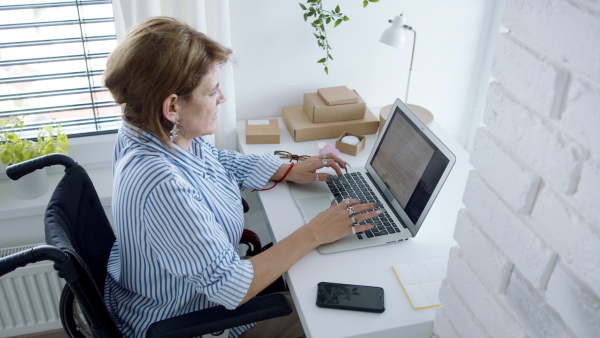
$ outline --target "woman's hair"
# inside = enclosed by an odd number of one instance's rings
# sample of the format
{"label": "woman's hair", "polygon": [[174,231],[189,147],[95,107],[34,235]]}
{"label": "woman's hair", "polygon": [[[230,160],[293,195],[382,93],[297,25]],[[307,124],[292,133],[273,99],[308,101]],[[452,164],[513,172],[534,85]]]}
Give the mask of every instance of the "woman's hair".
{"label": "woman's hair", "polygon": [[144,20],[133,27],[108,58],[104,78],[104,83],[117,103],[121,104],[125,120],[156,135],[164,145],[170,148],[169,133],[174,124],[162,116],[162,103],[170,94],[175,94],[183,100],[187,100],[192,91],[198,86],[206,74],[216,66],[222,65],[229,61],[232,51],[186,24],[169,17],[157,17]]}

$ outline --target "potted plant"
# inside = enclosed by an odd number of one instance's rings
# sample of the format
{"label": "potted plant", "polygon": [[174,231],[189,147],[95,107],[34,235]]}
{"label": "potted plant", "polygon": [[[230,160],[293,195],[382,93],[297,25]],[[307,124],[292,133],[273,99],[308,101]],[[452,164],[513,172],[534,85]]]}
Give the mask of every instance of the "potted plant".
{"label": "potted plant", "polygon": [[[2,162],[8,166],[29,160],[38,157],[54,153],[61,153],[68,154],[68,139],[67,135],[62,133],[60,124],[53,123],[53,125],[39,128],[36,139],[29,139],[21,137],[25,125],[22,117],[12,117],[0,122],[0,157]],[[42,195],[48,190],[47,177],[45,168],[33,172],[24,176],[16,181],[11,181],[16,196],[22,199],[30,199],[38,197]]]}

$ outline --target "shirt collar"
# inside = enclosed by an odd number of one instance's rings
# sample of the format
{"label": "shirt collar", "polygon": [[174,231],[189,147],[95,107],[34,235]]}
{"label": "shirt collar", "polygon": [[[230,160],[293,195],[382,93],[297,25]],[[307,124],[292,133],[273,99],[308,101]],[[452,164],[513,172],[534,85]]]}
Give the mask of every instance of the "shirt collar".
{"label": "shirt collar", "polygon": [[144,147],[150,148],[154,151],[156,151],[163,155],[171,162],[180,167],[190,168],[197,173],[204,176],[207,171],[206,162],[202,158],[202,149],[205,141],[201,138],[197,138],[193,139],[190,145],[190,152],[184,149],[172,142],[173,151],[164,146],[156,135],[146,130],[140,128],[125,121],[122,128],[124,135],[132,141]]}

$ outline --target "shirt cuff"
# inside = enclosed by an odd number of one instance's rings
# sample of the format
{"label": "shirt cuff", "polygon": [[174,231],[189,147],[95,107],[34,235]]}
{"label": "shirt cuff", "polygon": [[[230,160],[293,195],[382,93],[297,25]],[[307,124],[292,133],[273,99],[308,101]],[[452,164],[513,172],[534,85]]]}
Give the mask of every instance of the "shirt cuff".
{"label": "shirt cuff", "polygon": [[255,170],[251,172],[245,181],[246,188],[259,189],[265,186],[265,185],[274,174],[281,166],[284,162],[278,157],[270,153],[266,153],[262,155],[256,164]]}
{"label": "shirt cuff", "polygon": [[235,309],[241,302],[247,294],[249,287],[253,279],[254,271],[252,263],[248,260],[241,260],[236,270],[236,273],[229,278],[227,282],[222,285],[219,289],[218,294],[216,294],[211,297],[211,301],[218,303],[224,306],[226,309],[231,310]]}

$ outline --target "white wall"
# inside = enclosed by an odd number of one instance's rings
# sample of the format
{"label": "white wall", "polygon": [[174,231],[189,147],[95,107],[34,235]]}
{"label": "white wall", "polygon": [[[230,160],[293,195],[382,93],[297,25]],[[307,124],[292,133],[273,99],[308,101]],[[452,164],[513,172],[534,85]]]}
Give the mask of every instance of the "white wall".
{"label": "white wall", "polygon": [[496,80],[490,85],[483,121],[486,126],[478,129],[470,159],[475,169],[469,178],[463,200],[466,208],[459,213],[454,236],[459,246],[451,249],[447,277],[440,292],[442,307],[437,310],[433,331],[441,337],[599,337],[600,327],[600,214],[597,198],[600,187],[600,137],[597,131],[600,118],[600,3],[583,0],[507,0],[502,22],[511,32],[498,35],[492,74]]}
{"label": "white wall", "polygon": [[487,81],[489,64],[485,64],[489,30],[497,31],[500,23],[494,22],[495,1],[463,0],[450,1],[435,0],[413,1],[380,1],[363,8],[361,0],[343,1],[324,0],[324,8],[334,8],[338,3],[350,20],[335,28],[327,28],[334,60],[329,67],[329,76],[316,61],[324,56],[312,33],[312,27],[301,18],[303,12],[296,1],[267,0],[263,1],[230,0],[232,47],[239,60],[235,69],[235,94],[238,119],[280,116],[282,106],[302,104],[302,93],[315,91],[321,87],[344,85],[357,90],[370,107],[381,107],[391,103],[398,97],[404,100],[412,45],[412,34],[408,33],[406,48],[401,51],[378,42],[380,35],[389,25],[388,20],[403,12],[408,24],[417,31],[417,42],[408,102],[428,108],[435,116],[437,122],[463,145],[467,143],[469,130],[478,95],[485,95],[485,91],[478,91],[482,75]]}

